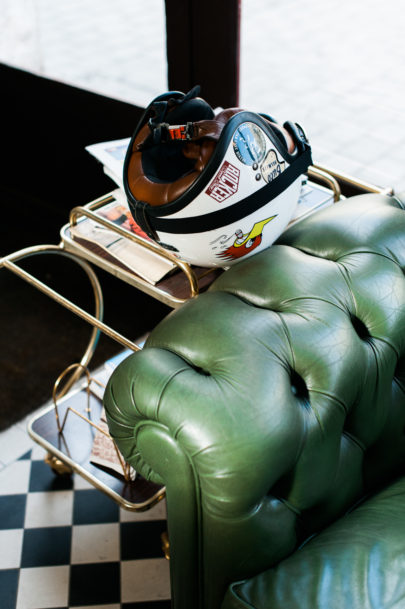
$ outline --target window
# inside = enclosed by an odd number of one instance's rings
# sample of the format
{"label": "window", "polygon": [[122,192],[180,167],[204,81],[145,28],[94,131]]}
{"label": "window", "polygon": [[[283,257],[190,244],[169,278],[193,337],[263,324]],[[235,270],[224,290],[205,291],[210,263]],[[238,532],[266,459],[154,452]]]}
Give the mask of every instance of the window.
{"label": "window", "polygon": [[405,114],[404,107],[405,81],[403,77],[405,61],[405,46],[403,42],[405,15],[402,0],[305,0],[242,0],[240,102],[242,106],[271,114],[280,121],[291,120],[299,122],[305,127],[313,147],[315,161],[382,186],[405,187]]}
{"label": "window", "polygon": [[152,97],[167,89],[166,46],[164,0],[114,0],[69,0],[64,2],[51,0],[2,0],[2,38],[0,49],[0,61],[58,80],[142,106],[148,104]]}

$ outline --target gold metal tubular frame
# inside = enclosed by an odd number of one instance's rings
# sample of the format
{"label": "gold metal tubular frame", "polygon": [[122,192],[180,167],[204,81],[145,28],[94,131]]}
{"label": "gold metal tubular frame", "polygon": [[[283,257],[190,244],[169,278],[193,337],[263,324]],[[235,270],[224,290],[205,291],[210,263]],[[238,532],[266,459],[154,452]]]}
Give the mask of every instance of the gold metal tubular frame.
{"label": "gold metal tubular frame", "polygon": [[[114,449],[122,469],[122,474],[128,483],[130,480],[130,466],[125,461],[111,435],[104,430],[101,426],[93,422],[89,417],[91,416],[90,397],[91,390],[90,386],[93,381],[105,389],[105,386],[96,379],[91,377],[89,369],[81,364],[76,363],[67,367],[59,376],[54,384],[52,396],[55,410],[56,422],[59,434],[62,434],[70,411],[90,425],[106,437],[112,442]],[[81,373],[85,374],[87,382],[85,389],[87,401],[86,412],[89,416],[85,416],[76,409],[70,406],[66,409],[62,424],[59,415],[58,400],[65,394],[63,389],[58,393],[59,386],[66,375],[74,369],[79,369]]]}
{"label": "gold metal tubular frame", "polygon": [[[103,312],[103,298],[100,284],[94,272],[89,264],[74,255],[67,252],[59,246],[51,245],[40,245],[24,249],[13,253],[0,259],[0,268],[4,267],[44,293],[63,306],[80,317],[93,326],[93,330],[90,341],[85,353],[80,361],[80,365],[87,366],[94,352],[99,333],[101,331],[127,348],[138,351],[140,347],[102,322]],[[61,255],[77,263],[86,273],[93,289],[95,300],[95,316],[88,313],[17,265],[16,266],[15,262],[37,254],[56,254]],[[77,370],[66,384],[63,390],[63,395],[68,391],[80,375],[80,370]]]}
{"label": "gold metal tubular frame", "polygon": [[[111,489],[104,483],[97,479],[82,466],[76,462],[33,430],[33,425],[35,421],[44,415],[45,411],[43,410],[32,419],[28,424],[28,432],[31,438],[53,455],[69,466],[72,470],[76,472],[95,487],[117,502],[120,506],[129,511],[146,511],[165,497],[165,487],[163,487],[155,493],[155,495],[146,501],[135,505],[123,498]],[[55,409],[53,404],[46,408],[46,413]]]}
{"label": "gold metal tubular frame", "polygon": [[102,201],[97,201],[88,207],[76,207],[71,210],[69,220],[71,226],[75,225],[79,216],[85,216],[128,239],[165,258],[176,265],[186,276],[190,285],[190,297],[195,297],[199,292],[197,279],[190,265],[178,258],[173,254],[152,241],[149,241],[135,234],[128,231],[95,213],[91,211],[103,205],[107,202],[104,198]]}
{"label": "gold metal tubular frame", "polygon": [[341,189],[339,184],[337,180],[328,172],[322,169],[318,166],[310,166],[307,171],[308,177],[313,177],[317,178],[321,181],[325,182],[329,188],[331,188],[334,194],[334,202],[340,201],[341,195]]}
{"label": "gold metal tubular frame", "polygon": [[[0,269],[4,268],[10,271],[92,325],[93,327],[89,343],[83,356],[78,364],[73,364],[60,375],[55,389],[58,389],[62,375],[76,368],[75,370],[56,395],[54,390],[53,399],[61,400],[68,397],[68,393],[83,373],[95,350],[100,330],[124,346],[136,351],[141,348],[101,322],[103,315],[103,298],[100,284],[94,272],[89,264],[76,256],[64,250],[62,246],[50,245],[37,245],[17,251],[0,259]],[[54,254],[63,256],[77,263],[86,273],[93,289],[95,301],[95,316],[91,315],[64,297],[20,267],[15,263],[29,257],[43,254]],[[148,500],[135,505],[125,499],[119,495],[60,450],[34,431],[33,426],[34,422],[46,413],[42,411],[28,423],[28,432],[32,439],[42,446],[53,456],[72,470],[76,472],[98,489],[113,499],[123,508],[130,511],[142,511],[147,510],[165,497],[165,488],[163,487],[159,490]],[[63,422],[61,426],[56,408],[54,403],[46,408],[46,412],[53,410],[57,416],[57,426],[63,439]],[[73,412],[98,429],[96,425],[71,408]]]}
{"label": "gold metal tubular frame", "polygon": [[380,187],[358,179],[351,176],[342,172],[338,172],[328,167],[319,164],[315,164],[310,168],[326,173],[330,177],[335,180],[339,183],[342,182],[355,187],[362,191],[369,193],[375,193],[377,194],[392,195],[394,190],[390,187]]}

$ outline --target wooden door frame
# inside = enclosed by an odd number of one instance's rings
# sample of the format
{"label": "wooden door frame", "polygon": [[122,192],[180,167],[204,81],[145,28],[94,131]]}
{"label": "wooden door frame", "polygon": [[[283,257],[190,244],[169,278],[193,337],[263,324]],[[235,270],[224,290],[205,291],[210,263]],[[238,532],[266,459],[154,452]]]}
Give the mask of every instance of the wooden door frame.
{"label": "wooden door frame", "polygon": [[240,31],[241,0],[165,0],[166,20],[166,37],[168,69],[168,89],[186,92],[197,84],[201,85],[201,94],[212,106],[233,107],[238,105],[239,97]]}

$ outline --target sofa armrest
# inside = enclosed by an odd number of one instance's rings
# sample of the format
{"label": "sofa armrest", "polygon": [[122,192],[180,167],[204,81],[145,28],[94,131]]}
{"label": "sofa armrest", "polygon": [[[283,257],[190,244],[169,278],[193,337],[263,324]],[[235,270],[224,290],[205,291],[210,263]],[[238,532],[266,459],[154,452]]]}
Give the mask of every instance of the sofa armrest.
{"label": "sofa armrest", "polygon": [[[228,583],[273,565],[293,551],[302,540],[337,517],[369,488],[403,466],[405,455],[404,361],[405,355],[405,213],[395,198],[378,195],[365,195],[344,201],[311,217],[288,230],[275,246],[234,266],[216,281],[210,291],[173,312],[153,330],[144,350],[129,357],[115,371],[106,390],[105,403],[110,429],[126,459],[145,477],[166,484],[174,607],[190,607],[190,598],[196,599],[195,607],[217,608]],[[382,461],[388,445],[390,456]]]}

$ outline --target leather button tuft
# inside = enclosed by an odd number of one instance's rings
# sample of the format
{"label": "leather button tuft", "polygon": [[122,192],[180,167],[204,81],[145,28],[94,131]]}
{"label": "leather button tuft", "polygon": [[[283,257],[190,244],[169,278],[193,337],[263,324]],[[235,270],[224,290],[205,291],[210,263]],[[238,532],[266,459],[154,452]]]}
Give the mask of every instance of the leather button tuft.
{"label": "leather button tuft", "polygon": [[363,340],[367,340],[367,339],[371,338],[371,336],[366,326],[363,321],[356,316],[352,314],[350,316],[351,322],[355,331],[359,337]]}
{"label": "leather button tuft", "polygon": [[309,398],[309,394],[307,386],[305,382],[301,376],[293,369],[291,372],[291,390],[295,397],[302,401],[305,401],[307,406],[310,407]]}

